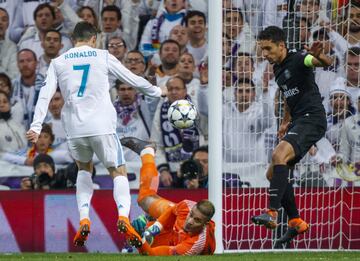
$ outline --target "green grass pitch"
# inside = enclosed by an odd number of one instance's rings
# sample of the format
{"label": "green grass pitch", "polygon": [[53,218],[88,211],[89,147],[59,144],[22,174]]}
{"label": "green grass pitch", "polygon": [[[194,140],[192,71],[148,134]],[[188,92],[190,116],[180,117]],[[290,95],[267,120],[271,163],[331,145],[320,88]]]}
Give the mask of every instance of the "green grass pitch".
{"label": "green grass pitch", "polygon": [[49,254],[45,253],[35,253],[13,254],[0,254],[0,260],[65,260],[69,261],[76,260],[84,260],[89,261],[96,260],[103,261],[101,260],[112,261],[143,261],[147,260],[168,261],[197,260],[195,261],[221,261],[230,260],[238,261],[250,260],[254,261],[273,260],[279,261],[288,260],[294,261],[295,260],[347,260],[351,261],[360,260],[360,252],[336,251],[338,252],[278,252],[250,253],[228,254],[209,256],[201,256],[181,257],[177,256],[165,257],[154,257],[142,256],[135,254],[130,255],[128,254],[121,254],[83,253],[53,253]]}

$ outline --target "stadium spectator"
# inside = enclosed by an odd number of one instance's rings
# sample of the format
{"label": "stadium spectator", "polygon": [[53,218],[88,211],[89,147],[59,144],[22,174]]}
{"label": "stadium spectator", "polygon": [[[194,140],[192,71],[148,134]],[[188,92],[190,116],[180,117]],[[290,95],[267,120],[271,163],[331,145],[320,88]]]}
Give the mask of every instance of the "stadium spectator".
{"label": "stadium spectator", "polygon": [[181,25],[176,25],[171,29],[169,39],[175,40],[180,46],[181,53],[183,53],[187,50],[187,46],[189,39],[188,32],[187,28]]}
{"label": "stadium spectator", "polygon": [[188,35],[189,40],[186,46],[188,52],[192,54],[194,58],[196,67],[204,60],[204,58],[207,54],[207,41],[205,36],[206,32],[206,19],[205,14],[199,11],[189,11],[185,17],[185,25],[187,29]]}
{"label": "stadium spectator", "polygon": [[[121,62],[123,62],[123,59],[127,51],[127,47],[125,41],[119,36],[111,36],[109,40],[107,45],[106,48],[109,52],[111,54]],[[111,97],[112,102],[114,102],[117,96],[117,93],[115,83],[117,79],[115,75],[111,74],[109,76],[110,91]]]}
{"label": "stadium spectator", "polygon": [[132,50],[125,54],[124,63],[124,64],[130,71],[139,76],[145,77],[144,76],[146,68],[145,61],[144,57],[141,52],[136,50]]}
{"label": "stadium spectator", "polygon": [[[146,75],[145,72],[146,67],[145,63],[145,59],[143,55],[140,51],[134,50],[133,51],[129,51],[125,56],[124,60],[124,64],[130,71],[139,76],[143,77],[153,84],[155,85],[156,83],[155,68],[151,66],[151,71],[150,69]],[[159,98],[157,98],[145,96],[144,98],[151,115],[150,118],[153,119],[159,100]]]}
{"label": "stadium spectator", "polygon": [[44,38],[42,40],[42,46],[44,50],[44,54],[39,57],[37,67],[37,72],[45,77],[46,77],[46,73],[52,59],[56,58],[60,54],[60,50],[61,50],[63,46],[61,42],[62,38],[61,34],[58,31],[51,29],[44,34]]}
{"label": "stadium spectator", "polygon": [[359,46],[360,40],[360,2],[352,1],[351,4],[349,12],[349,16],[350,20],[349,22],[348,37],[348,43],[353,46]]}
{"label": "stadium spectator", "polygon": [[138,199],[139,206],[156,221],[147,225],[152,225],[146,228],[147,220],[143,215],[132,222],[132,223],[139,233],[144,235],[144,239],[142,244],[140,235],[133,237],[127,237],[132,245],[138,247],[140,253],[146,255],[208,255],[213,254],[215,250],[214,223],[211,219],[215,211],[213,204],[207,200],[202,200],[196,203],[188,200],[184,200],[176,204],[168,200],[157,195],[158,185],[158,174],[155,163],[155,146],[143,141],[133,138],[125,138],[120,141],[126,146],[141,156],[142,163],[142,167],[140,171],[140,185]]}
{"label": "stadium spectator", "polygon": [[242,52],[253,54],[255,50],[255,40],[252,34],[248,24],[244,21],[242,11],[239,9],[227,9],[225,12],[223,24],[224,28],[225,35],[227,39],[231,40],[231,53],[232,57],[236,57],[237,53]]}
{"label": "stadium spectator", "polygon": [[60,189],[71,188],[75,186],[75,182],[77,174],[77,169],[74,163],[65,168],[56,171],[54,159],[50,155],[44,154],[39,154],[34,160],[33,164],[34,172],[30,177],[24,177],[21,181],[20,186],[22,190],[36,190],[43,189],[41,190],[56,189]]}
{"label": "stadium spectator", "polygon": [[[25,147],[25,148],[15,152],[16,153],[9,153],[3,154],[2,159],[10,163],[20,165],[32,166],[35,157],[40,154],[50,154],[53,150],[51,146],[54,140],[54,136],[50,125],[44,123],[40,134],[37,142],[29,147]],[[59,162],[60,165],[63,162]]]}
{"label": "stadium spectator", "polygon": [[168,39],[161,43],[160,51],[159,52],[160,56],[161,64],[156,70],[156,81],[158,86],[164,86],[169,78],[174,75],[177,74],[178,70],[178,64],[180,57],[180,47],[179,45],[176,41]]}
{"label": "stadium spectator", "polygon": [[17,63],[20,73],[20,74],[13,82],[13,87],[11,99],[11,104],[20,103],[23,117],[23,123],[26,129],[29,127],[33,117],[35,105],[36,105],[38,97],[44,78],[41,74],[36,73],[37,59],[36,54],[32,50],[28,49],[21,49],[17,54]]}
{"label": "stadium spectator", "polygon": [[135,36],[132,36],[133,31],[130,30],[127,34],[120,29],[122,22],[122,15],[120,10],[117,6],[113,5],[108,5],[102,9],[101,13],[102,29],[101,36],[102,46],[107,46],[110,38],[114,36],[120,36],[125,42],[128,49],[131,50],[135,48],[136,44],[137,32]]}
{"label": "stadium spectator", "polygon": [[206,188],[208,187],[208,146],[201,146],[194,150],[189,160],[185,161],[181,164],[180,169],[178,173],[180,181],[184,187],[189,189]]}
{"label": "stadium spectator", "polygon": [[340,78],[331,86],[329,94],[329,111],[327,115],[327,122],[328,128],[327,126],[326,136],[333,146],[336,152],[338,151],[339,144],[340,130],[343,124],[345,119],[355,114],[355,109],[352,105],[351,95],[346,89],[345,84],[344,86],[344,81]]}
{"label": "stadium spectator", "polygon": [[[118,95],[118,99],[114,102],[114,106],[117,113],[117,126],[116,131],[119,137],[124,137],[135,136],[141,139],[145,140],[149,140],[151,127],[152,127],[152,121],[151,114],[142,94],[137,92],[135,89],[127,84],[117,80],[116,83],[116,87]],[[137,155],[129,149],[125,148],[124,152],[124,156],[126,161],[138,161],[139,159]]]}
{"label": "stadium spectator", "polygon": [[60,88],[57,88],[56,91],[49,104],[49,108],[50,116],[45,122],[50,125],[52,129],[54,136],[54,140],[52,144],[53,153],[51,154],[57,153],[59,157],[62,153],[64,158],[71,159],[68,149],[66,135],[61,119],[61,112],[64,105],[64,99],[61,93]]}
{"label": "stadium spectator", "polygon": [[[188,33],[187,28],[179,24],[175,26],[171,29],[169,39],[176,41],[179,44],[180,48],[180,53],[182,54],[187,51],[187,45],[189,41]],[[155,66],[160,66],[161,64],[161,60],[159,55],[159,51],[156,51],[153,55],[150,62],[152,66],[157,65]]]}
{"label": "stadium spectator", "polygon": [[[31,50],[35,52],[36,57],[40,57],[44,52],[42,45],[42,41],[44,38],[47,31],[53,28],[53,25],[55,17],[55,13],[51,5],[45,3],[37,6],[33,14],[35,22],[35,26],[28,28],[21,38],[18,45],[19,50],[26,48]],[[63,47],[59,53],[63,53],[72,47],[72,44],[70,40],[66,35],[62,34],[62,41]]]}
{"label": "stadium spectator", "polygon": [[[194,77],[195,67],[195,62],[192,54],[185,52],[180,57],[178,68],[178,75],[185,81],[186,85],[187,93],[190,97],[193,104],[198,108],[198,94],[200,87],[200,80]],[[208,133],[208,121],[207,117],[201,114],[199,118],[198,126],[203,138],[204,137],[207,141]]]}
{"label": "stadium spectator", "polygon": [[140,50],[146,58],[150,55],[152,55],[159,49],[161,44],[168,38],[171,30],[174,26],[179,24],[183,24],[185,15],[186,15],[185,2],[184,0],[164,0],[164,8],[161,12],[156,18],[152,19],[147,23],[141,38],[139,45]]}
{"label": "stadium spectator", "polygon": [[60,10],[64,18],[66,24],[70,31],[72,31],[78,22],[85,21],[89,22],[90,24],[94,26],[98,33],[97,36],[96,47],[100,49],[106,48],[103,44],[99,26],[97,16],[94,10],[89,6],[82,6],[75,12],[67,2],[63,0],[57,0],[52,2],[53,4],[56,3],[56,5]]}
{"label": "stadium spectator", "polygon": [[16,58],[17,48],[14,42],[9,39],[7,35],[7,31],[9,27],[9,17],[8,12],[4,9],[0,7],[0,72],[3,72],[7,74],[10,78],[14,79],[15,77],[18,73],[18,69],[16,65]]}
{"label": "stadium spectator", "polygon": [[360,76],[359,72],[360,66],[360,47],[350,47],[346,53],[344,58],[346,66],[346,72],[347,88],[346,86],[347,91],[351,94],[353,104],[357,103],[356,97],[358,97],[360,93]]}
{"label": "stadium spectator", "polygon": [[20,150],[25,148],[27,145],[25,134],[25,130],[24,126],[14,119],[12,115],[10,100],[8,93],[0,89],[0,134],[1,132],[0,139],[0,153],[7,152],[14,153]]}
{"label": "stadium spectator", "polygon": [[288,7],[289,7],[288,2],[287,0],[269,0],[264,2],[264,17],[263,28],[265,28],[269,26],[274,25],[280,28],[284,27],[283,26],[283,21],[286,16],[289,12]]}
{"label": "stadium spectator", "polygon": [[235,100],[234,98],[235,103],[225,103],[223,109],[223,142],[225,150],[224,151],[224,160],[227,162],[267,162],[264,150],[264,140],[263,133],[265,129],[269,128],[271,123],[272,123],[270,109],[268,104],[261,101],[255,101],[255,85],[250,79],[246,78],[242,79],[239,79],[237,87],[233,88]]}
{"label": "stadium spectator", "polygon": [[233,60],[233,65],[232,67],[234,71],[232,77],[232,81],[237,83],[238,79],[251,79],[252,81],[253,73],[255,68],[254,65],[254,61],[252,55],[249,53],[247,53],[239,52]]}
{"label": "stadium spectator", "polygon": [[308,20],[304,17],[301,17],[299,23],[299,43],[296,43],[297,50],[298,49],[304,49],[305,44],[306,46],[309,45],[310,39],[312,35],[311,34],[311,25]]}
{"label": "stadium spectator", "polygon": [[91,24],[98,30],[99,30],[98,20],[97,16],[95,12],[91,7],[87,6],[82,6],[82,7],[78,9],[77,14],[82,20],[87,22]]}
{"label": "stadium spectator", "polygon": [[39,189],[50,189],[51,184],[55,177],[55,165],[54,161],[51,156],[50,156],[46,154],[40,154],[35,157],[35,158],[31,165],[33,166],[34,170],[34,174],[29,177],[26,177],[21,180],[21,188],[22,190]]}
{"label": "stadium spectator", "polygon": [[[24,127],[23,122],[23,117],[24,119],[22,105],[18,102],[14,101],[16,102],[10,104],[11,106],[11,114],[13,119]],[[6,95],[10,97],[10,101],[13,89],[12,91],[12,86],[10,78],[4,73],[0,73],[0,90],[6,93]]]}
{"label": "stadium spectator", "polygon": [[9,21],[9,29],[7,33],[7,37],[12,41],[16,42],[17,44],[21,36],[24,32],[24,25],[23,16],[21,15],[23,11],[22,8],[22,2],[24,1],[18,0],[14,0],[10,1],[1,1],[0,4],[0,8],[3,8],[8,13]]}
{"label": "stadium spectator", "polygon": [[182,99],[191,99],[187,94],[186,85],[183,79],[178,76],[174,76],[168,80],[166,84],[168,92],[166,99],[159,102],[154,118],[151,133],[151,140],[157,143],[157,157],[158,167],[160,174],[160,179],[162,186],[168,187],[177,185],[176,174],[182,161],[190,158],[193,150],[199,147],[200,136],[199,131],[196,127],[181,130],[173,128],[168,120],[167,113],[169,107],[174,101]]}
{"label": "stadium spectator", "polygon": [[[360,119],[360,115],[359,113],[346,118],[340,130],[340,135],[338,155],[342,161],[346,164],[351,164],[359,170],[360,158],[360,149],[359,142],[360,124],[359,126]],[[360,111],[360,95],[358,98],[357,107],[358,111]]]}

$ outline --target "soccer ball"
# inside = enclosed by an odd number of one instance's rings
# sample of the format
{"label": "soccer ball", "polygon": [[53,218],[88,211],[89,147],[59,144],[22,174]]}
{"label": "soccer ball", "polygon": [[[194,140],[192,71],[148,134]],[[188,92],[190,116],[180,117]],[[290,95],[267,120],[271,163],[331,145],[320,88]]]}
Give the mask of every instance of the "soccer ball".
{"label": "soccer ball", "polygon": [[189,101],[184,99],[185,100],[178,100],[172,103],[169,108],[168,111],[168,117],[169,121],[174,128],[181,129],[185,129],[193,127],[196,119],[197,117],[197,110],[193,103]]}

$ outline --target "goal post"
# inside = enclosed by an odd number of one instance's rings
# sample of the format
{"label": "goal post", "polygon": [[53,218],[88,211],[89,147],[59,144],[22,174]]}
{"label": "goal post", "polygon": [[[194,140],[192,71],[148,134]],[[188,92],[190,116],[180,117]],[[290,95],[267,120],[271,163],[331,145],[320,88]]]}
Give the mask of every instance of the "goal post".
{"label": "goal post", "polygon": [[209,2],[209,14],[208,33],[209,73],[209,84],[208,88],[209,94],[209,115],[211,115],[208,122],[209,126],[209,189],[209,200],[214,203],[216,212],[213,218],[216,225],[215,236],[216,234],[216,249],[215,253],[223,253],[223,243],[222,236],[223,232],[222,225],[222,191],[222,137],[222,125],[218,123],[222,121],[222,56],[222,1],[218,1],[211,1],[211,5]]}
{"label": "goal post", "polygon": [[[309,45],[316,40],[332,43],[334,61],[333,65],[326,69],[314,68],[316,82],[324,101],[324,105],[329,115],[334,112],[332,90],[342,84],[338,77],[346,77],[348,68],[343,53],[347,50],[343,40],[338,43],[339,35],[348,40],[350,24],[349,20],[351,1],[303,0],[284,1],[252,0],[225,0],[209,2],[208,40],[209,74],[208,102],[209,109],[209,198],[215,205],[216,212],[214,218],[216,225],[216,253],[244,251],[265,251],[277,249],[317,250],[360,249],[360,181],[345,180],[346,173],[338,173],[335,167],[331,165],[330,158],[339,153],[341,124],[344,119],[330,117],[326,141],[321,142],[300,161],[289,176],[289,182],[293,182],[297,206],[301,217],[310,224],[310,232],[300,235],[290,244],[279,246],[275,241],[287,230],[287,216],[282,210],[279,212],[278,229],[271,231],[251,223],[250,218],[264,211],[268,206],[268,182],[264,176],[271,158],[271,154],[278,141],[276,137],[278,125],[281,119],[283,103],[274,78],[271,65],[262,57],[256,41],[257,34],[267,25],[276,25],[283,28],[287,36],[289,48],[302,49],[304,44]],[[355,161],[360,163],[360,155],[357,155]],[[332,33],[325,28],[331,28],[337,33]],[[354,156],[344,161],[354,161]],[[356,174],[350,173],[350,178],[355,178]],[[289,5],[277,4],[288,1]],[[342,169],[348,169],[345,165]]]}

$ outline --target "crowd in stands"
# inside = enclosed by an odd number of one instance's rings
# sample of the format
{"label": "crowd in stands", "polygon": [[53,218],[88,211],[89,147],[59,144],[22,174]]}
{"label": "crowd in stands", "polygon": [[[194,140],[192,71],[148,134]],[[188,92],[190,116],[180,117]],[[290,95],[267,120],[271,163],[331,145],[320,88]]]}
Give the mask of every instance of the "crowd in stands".
{"label": "crowd in stands", "polygon": [[[160,99],[146,97],[114,76],[109,75],[110,95],[118,116],[117,133],[119,137],[132,136],[156,142],[158,170],[162,187],[207,188],[208,170],[208,105],[212,105],[208,97],[208,44],[207,37],[209,0],[85,0],[81,1],[71,0],[33,1],[5,0],[0,2],[0,160],[13,164],[32,166],[36,175],[41,175],[39,159],[49,165],[47,169],[52,180],[46,187],[55,188],[73,187],[74,163],[67,149],[66,135],[61,122],[61,109],[64,103],[60,90],[56,92],[49,105],[49,111],[38,142],[33,145],[26,143],[25,134],[32,121],[35,106],[51,60],[73,47],[71,33],[77,22],[85,20],[97,28],[97,48],[106,49],[135,74],[144,77],[157,86],[167,86],[168,96]],[[320,164],[353,163],[360,162],[360,73],[360,1],[300,0],[289,1],[285,0],[223,0],[223,148],[224,162],[233,164],[253,162],[267,164],[277,140],[276,132],[282,113],[283,102],[272,72],[272,66],[262,56],[256,41],[258,33],[267,26],[274,25],[284,28],[288,35],[289,48],[303,49],[316,41],[322,41],[325,52],[333,58],[333,64],[326,68],[314,69],[315,78],[320,90],[328,118],[328,130],[323,141],[315,146],[303,162],[316,162]],[[195,127],[184,130],[173,129],[167,118],[167,110],[171,103],[180,99],[188,99],[198,107],[199,120]],[[19,186],[24,189],[39,188],[39,178],[24,177]],[[242,186],[241,177],[226,172],[224,186]],[[140,161],[138,155],[124,148],[126,161]],[[56,179],[55,165],[65,166],[61,180]],[[329,150],[321,149],[324,144],[331,145]],[[319,167],[316,171],[321,172],[323,168]]]}

